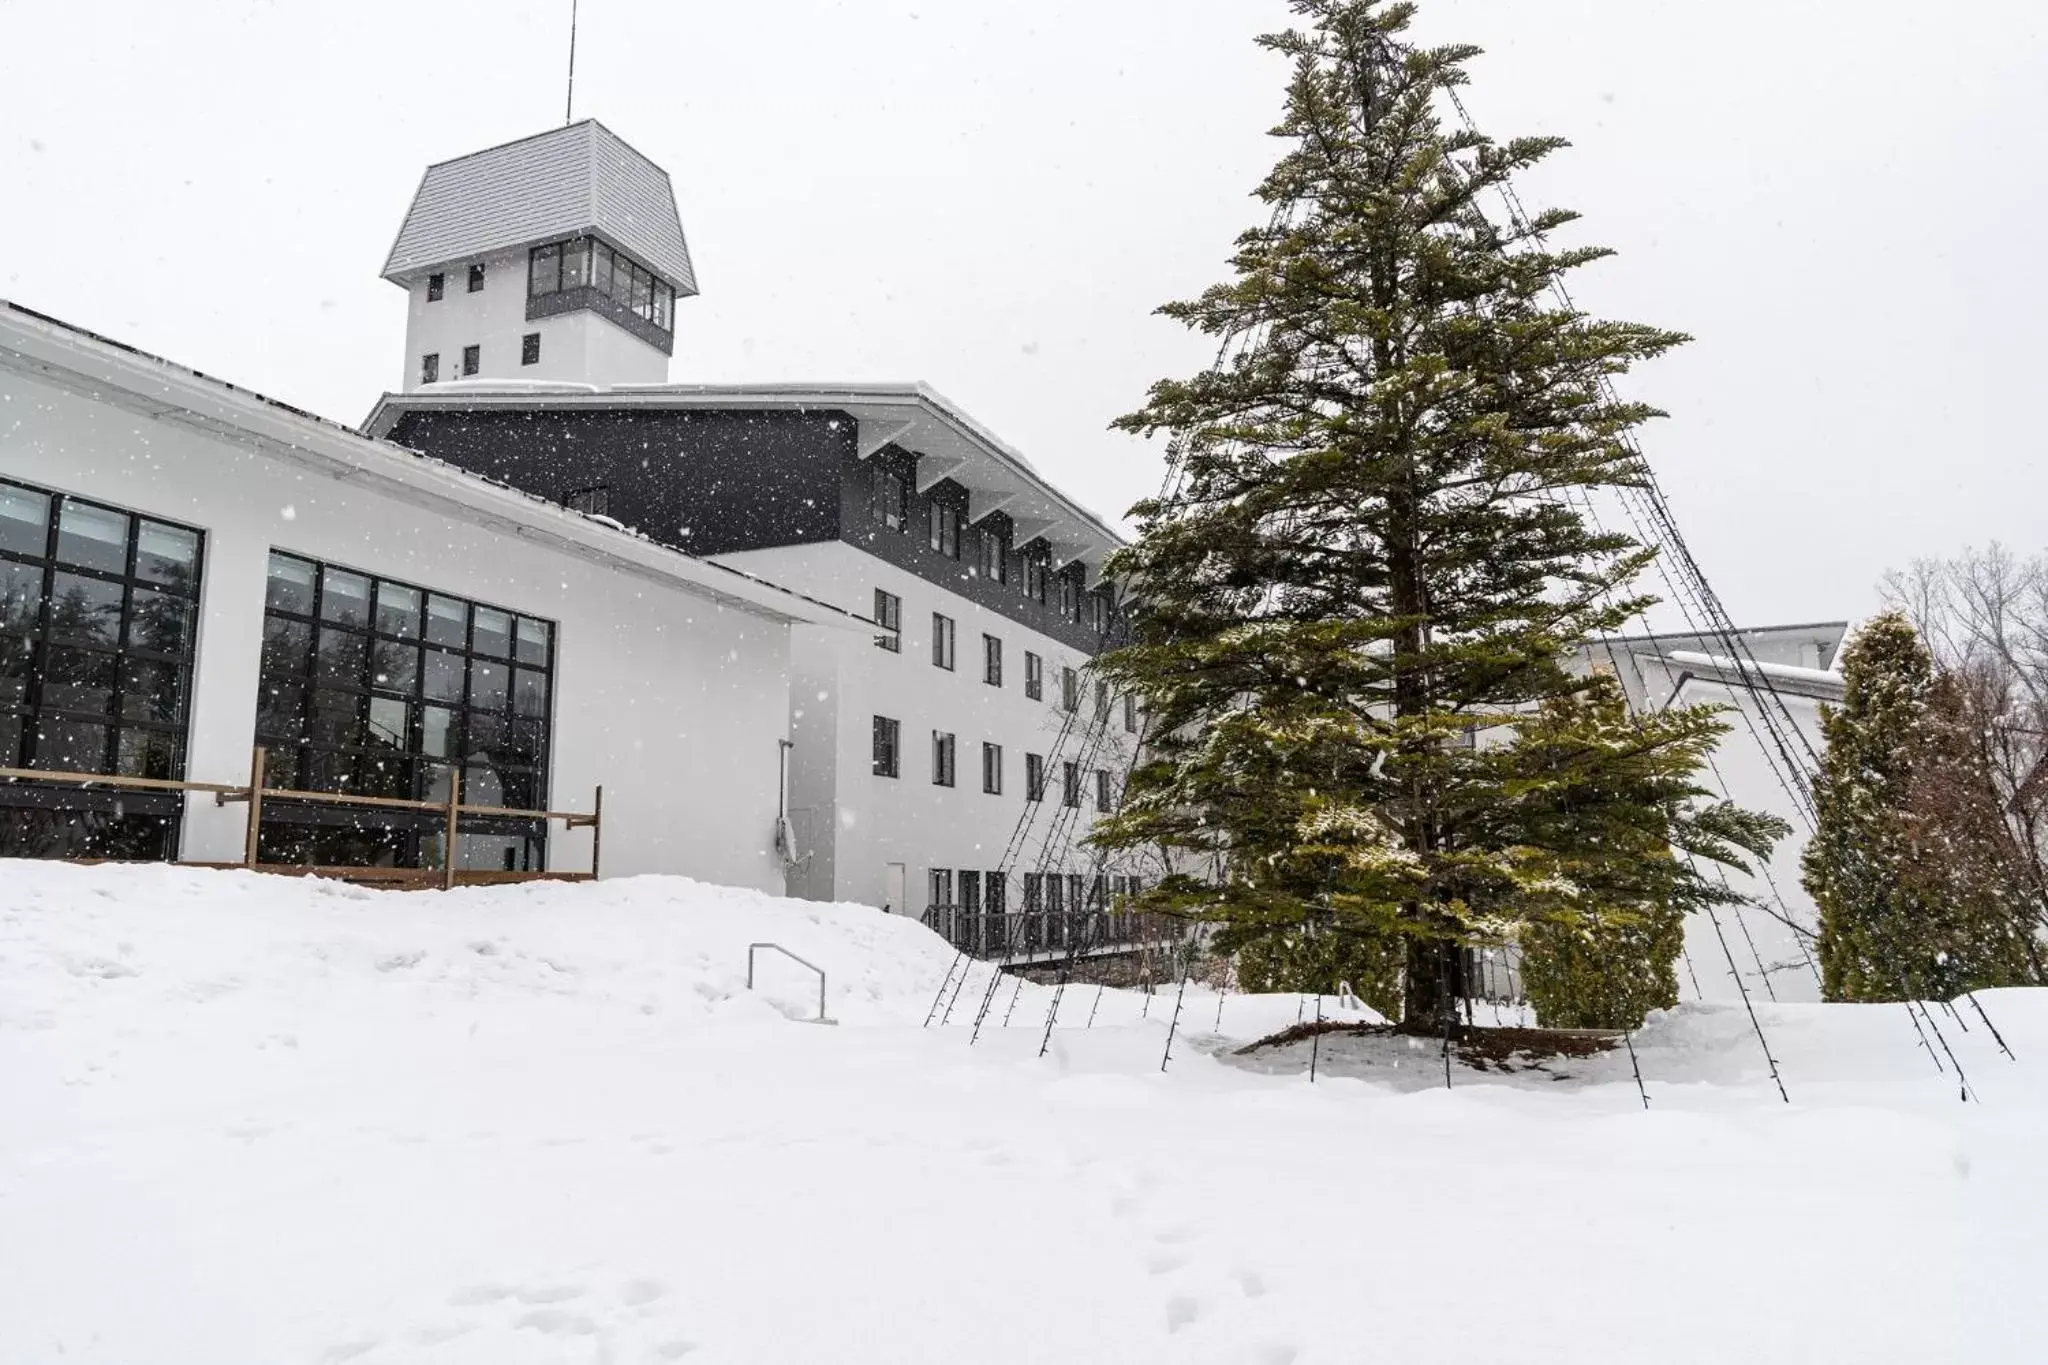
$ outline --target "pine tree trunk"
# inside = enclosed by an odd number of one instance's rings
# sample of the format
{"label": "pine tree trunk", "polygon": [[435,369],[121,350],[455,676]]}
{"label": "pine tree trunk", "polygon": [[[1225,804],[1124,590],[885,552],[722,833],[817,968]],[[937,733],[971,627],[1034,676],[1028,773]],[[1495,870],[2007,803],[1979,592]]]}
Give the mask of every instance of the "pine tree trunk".
{"label": "pine tree trunk", "polygon": [[1402,1024],[1410,1028],[1436,1031],[1455,1023],[1459,1003],[1466,995],[1466,957],[1461,944],[1451,938],[1439,939],[1412,939],[1408,948]]}

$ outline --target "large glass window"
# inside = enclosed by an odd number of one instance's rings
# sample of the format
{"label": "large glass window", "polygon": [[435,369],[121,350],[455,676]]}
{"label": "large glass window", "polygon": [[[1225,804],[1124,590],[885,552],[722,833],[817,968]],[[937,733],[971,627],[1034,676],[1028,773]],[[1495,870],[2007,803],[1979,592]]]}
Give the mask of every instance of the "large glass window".
{"label": "large glass window", "polygon": [[590,288],[666,333],[673,330],[674,289],[651,270],[614,248],[590,237],[576,237],[531,248],[529,271],[529,298],[535,298],[575,289]]}
{"label": "large glass window", "polygon": [[[185,734],[195,643],[202,535],[193,529],[12,482],[0,481],[0,766],[171,779],[183,778]],[[162,794],[0,786],[0,856],[91,856],[153,858],[174,856],[178,797]]]}
{"label": "large glass window", "polygon": [[[270,558],[256,734],[268,751],[267,785],[277,788],[440,801],[448,797],[450,771],[463,769],[461,800],[468,805],[544,810],[550,730],[554,628],[551,622],[275,551]],[[266,860],[433,866],[443,857],[439,819],[368,807],[318,809],[286,802],[266,806],[263,838]],[[525,871],[543,866],[542,821],[466,816],[459,866]],[[335,809],[347,813],[343,833],[310,834],[309,826],[331,825]]]}

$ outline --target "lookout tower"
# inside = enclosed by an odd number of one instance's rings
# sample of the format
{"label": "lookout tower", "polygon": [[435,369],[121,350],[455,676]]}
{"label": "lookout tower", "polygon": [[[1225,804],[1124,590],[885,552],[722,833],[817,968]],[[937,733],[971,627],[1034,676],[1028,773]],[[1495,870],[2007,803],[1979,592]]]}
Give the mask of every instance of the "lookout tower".
{"label": "lookout tower", "polygon": [[673,344],[675,303],[698,292],[669,177],[664,171],[595,119],[583,121],[427,167],[381,275],[409,293],[404,391],[465,379],[572,381],[604,386],[665,382]]}

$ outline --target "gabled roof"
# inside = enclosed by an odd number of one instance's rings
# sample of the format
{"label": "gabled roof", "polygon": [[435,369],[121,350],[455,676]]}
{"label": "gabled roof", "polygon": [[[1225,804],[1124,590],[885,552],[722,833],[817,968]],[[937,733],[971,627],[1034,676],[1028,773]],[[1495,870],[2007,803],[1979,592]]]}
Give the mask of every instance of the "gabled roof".
{"label": "gabled roof", "polygon": [[596,233],[642,261],[686,296],[699,292],[668,174],[596,120],[590,119],[427,167],[381,274],[399,284],[436,269],[493,252],[516,249],[579,233]]}
{"label": "gabled roof", "polygon": [[550,548],[621,573],[678,588],[768,620],[871,633],[872,621],[739,569],[656,543],[603,518],[579,513],[170,361],[0,298],[0,392],[11,370],[154,420],[196,429],[327,477],[341,478],[451,518]]}

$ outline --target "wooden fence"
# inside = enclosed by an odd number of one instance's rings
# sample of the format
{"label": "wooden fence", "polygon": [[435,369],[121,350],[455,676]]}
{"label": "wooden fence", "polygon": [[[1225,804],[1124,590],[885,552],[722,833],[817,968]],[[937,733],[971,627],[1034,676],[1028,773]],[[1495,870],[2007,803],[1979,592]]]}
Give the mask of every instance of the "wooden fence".
{"label": "wooden fence", "polygon": [[[602,847],[603,786],[596,787],[591,812],[544,811],[461,803],[462,769],[451,768],[448,799],[436,801],[274,788],[265,785],[267,750],[259,746],[252,753],[250,780],[245,785],[61,771],[0,767],[0,780],[125,790],[212,794],[218,807],[242,802],[248,805],[244,855],[240,863],[200,862],[185,865],[221,868],[240,868],[284,875],[311,875],[405,887],[473,885],[543,880],[594,880],[600,875]],[[260,862],[259,833],[264,803],[271,799],[437,813],[442,816],[445,835],[443,868],[336,867]],[[562,822],[565,829],[592,829],[591,871],[585,873],[462,871],[457,868],[458,837],[463,819],[483,817]]]}

